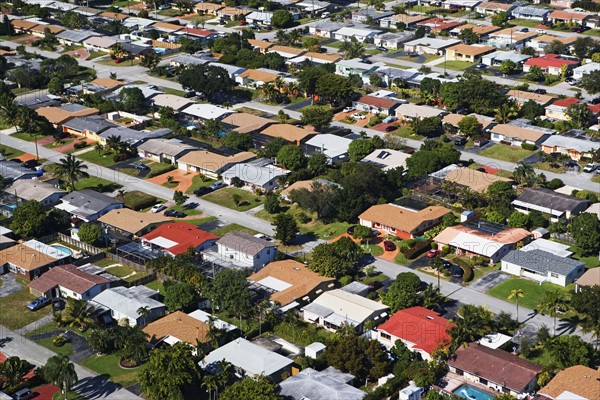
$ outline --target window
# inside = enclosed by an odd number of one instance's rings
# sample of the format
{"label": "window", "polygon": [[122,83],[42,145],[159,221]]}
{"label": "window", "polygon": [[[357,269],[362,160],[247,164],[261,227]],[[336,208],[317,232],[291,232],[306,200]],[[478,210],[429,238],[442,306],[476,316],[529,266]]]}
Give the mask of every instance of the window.
{"label": "window", "polygon": [[391,335],[388,334],[384,332],[380,331],[380,336],[385,339],[387,340],[391,340]]}
{"label": "window", "polygon": [[552,278],[559,278],[559,275],[556,273],[551,272],[550,275]]}

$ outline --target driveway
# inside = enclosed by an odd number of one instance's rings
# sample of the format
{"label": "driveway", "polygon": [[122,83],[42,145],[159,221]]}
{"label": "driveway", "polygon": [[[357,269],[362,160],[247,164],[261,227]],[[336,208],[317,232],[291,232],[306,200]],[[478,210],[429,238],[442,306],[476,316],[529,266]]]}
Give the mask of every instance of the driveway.
{"label": "driveway", "polygon": [[519,163],[529,164],[532,165],[542,161],[543,160],[541,156],[537,152],[533,154],[520,160]]}
{"label": "driveway", "polygon": [[185,192],[191,187],[193,178],[196,174],[191,173],[178,169],[176,169],[148,179],[148,181],[159,185],[162,185],[167,182],[167,178],[172,175],[174,182],[178,183],[176,187],[171,188],[172,190]]}
{"label": "driveway", "polygon": [[509,275],[505,274],[500,271],[493,271],[488,274],[469,284],[469,288],[480,292],[485,293],[494,287],[506,280],[510,278]]}
{"label": "driveway", "polygon": [[297,111],[302,108],[311,105],[311,99],[307,99],[307,100],[286,106],[285,109],[293,111]]}
{"label": "driveway", "polygon": [[11,273],[8,273],[1,276],[0,278],[3,282],[0,288],[0,298],[8,296],[17,292],[24,288],[23,286],[16,281],[15,275]]}
{"label": "driveway", "polygon": [[424,267],[429,266],[430,264],[431,259],[428,258],[424,256],[423,256],[409,264],[407,267],[414,270]]}

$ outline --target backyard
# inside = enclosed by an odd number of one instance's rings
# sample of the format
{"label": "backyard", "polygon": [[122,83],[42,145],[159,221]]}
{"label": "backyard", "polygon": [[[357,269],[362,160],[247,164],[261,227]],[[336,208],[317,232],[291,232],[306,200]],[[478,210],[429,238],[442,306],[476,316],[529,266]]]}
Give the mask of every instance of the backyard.
{"label": "backyard", "polygon": [[536,152],[523,149],[519,147],[505,145],[503,144],[498,144],[491,147],[480,152],[479,155],[497,159],[500,160],[515,163],[522,159],[528,157]]}
{"label": "backyard", "polygon": [[524,294],[524,297],[519,299],[519,305],[533,310],[537,308],[544,294],[548,290],[558,290],[564,293],[568,293],[568,287],[563,287],[549,283],[545,283],[541,285],[537,282],[521,278],[513,277],[499,284],[487,292],[487,294],[503,300],[515,303],[515,299],[507,300],[508,296],[511,294],[512,290],[519,289],[523,290]]}
{"label": "backyard", "polygon": [[50,307],[45,307],[36,311],[31,311],[26,308],[28,303],[35,299],[35,296],[31,295],[28,288],[25,287],[17,292],[0,299],[0,325],[4,326],[12,330],[18,329],[30,324],[40,319],[50,312]]}
{"label": "backyard", "polygon": [[204,196],[203,199],[237,211],[246,211],[261,205],[264,201],[264,196],[258,196],[248,190],[230,187],[231,188],[225,188],[211,193]]}

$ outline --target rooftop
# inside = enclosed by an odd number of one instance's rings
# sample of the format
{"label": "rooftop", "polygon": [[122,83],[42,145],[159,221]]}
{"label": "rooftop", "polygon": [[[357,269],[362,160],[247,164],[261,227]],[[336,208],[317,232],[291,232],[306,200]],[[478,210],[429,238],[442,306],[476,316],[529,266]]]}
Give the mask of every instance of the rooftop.
{"label": "rooftop", "polygon": [[139,318],[138,310],[143,307],[148,307],[151,309],[159,309],[166,306],[162,303],[150,297],[155,296],[156,292],[144,286],[135,286],[130,288],[122,287],[116,287],[107,289],[94,297],[93,302],[127,316],[132,322]]}
{"label": "rooftop", "polygon": [[375,165],[385,171],[399,167],[403,167],[406,168],[406,161],[410,156],[410,154],[401,151],[390,149],[376,149],[360,161],[368,163]]}
{"label": "rooftop", "polygon": [[308,127],[298,127],[294,125],[288,124],[272,124],[260,132],[261,134],[266,135],[270,137],[277,138],[282,138],[290,142],[294,143],[298,143],[302,141],[307,138],[307,137],[316,133],[312,128]]}
{"label": "rooftop", "polygon": [[0,251],[0,264],[10,264],[27,271],[31,271],[44,266],[55,262],[55,261],[69,257],[66,253],[36,240],[30,240]]}
{"label": "rooftop", "polygon": [[176,139],[170,139],[158,138],[156,139],[150,139],[138,146],[138,149],[155,154],[162,154],[174,157],[178,155],[187,150],[192,150],[196,147],[182,142]]}
{"label": "rooftop", "polygon": [[451,165],[429,175],[430,176],[470,188],[474,191],[481,193],[485,193],[490,185],[497,182],[509,182],[512,180],[494,174],[490,174],[466,167],[459,167],[454,164]]}
{"label": "rooftop", "polygon": [[28,287],[38,291],[44,293],[57,286],[60,286],[81,295],[92,288],[97,285],[110,284],[109,280],[100,276],[87,273],[80,270],[73,264],[68,264],[54,267],[39,277],[29,283]]}
{"label": "rooftop", "polygon": [[182,254],[186,252],[191,248],[196,248],[208,241],[217,240],[219,237],[208,232],[201,230],[195,225],[185,222],[175,222],[161,225],[148,234],[142,236],[142,239],[155,245],[174,255]]}
{"label": "rooftop", "polygon": [[570,66],[571,65],[578,65],[580,62],[570,59],[561,58],[561,56],[556,54],[547,54],[540,57],[534,57],[527,60],[523,65],[530,66],[537,66],[543,68],[547,68],[551,67],[558,68],[562,67],[564,65]]}
{"label": "rooftop", "polygon": [[359,325],[374,314],[379,313],[374,317],[377,319],[387,316],[388,307],[380,303],[352,293],[339,289],[333,289],[322,294],[310,304],[302,308],[311,312],[315,312],[326,318],[333,316],[338,316],[334,319],[337,325],[346,322],[355,325]]}
{"label": "rooftop", "polygon": [[256,157],[255,153],[247,152],[240,152],[233,155],[224,155],[213,151],[203,150],[192,150],[177,160],[180,162],[196,166],[209,171],[217,172],[228,165],[234,163],[238,163],[250,160]]}
{"label": "rooftop", "polygon": [[36,180],[24,179],[14,181],[11,185],[4,190],[7,193],[18,196],[20,198],[26,200],[31,200],[42,201],[56,193],[66,195],[67,192],[54,186],[54,185],[44,182]]}
{"label": "rooftop", "polygon": [[446,208],[439,206],[429,206],[421,210],[417,211],[391,204],[380,204],[374,205],[358,216],[360,220],[365,220],[375,222],[384,223],[387,225],[406,232],[413,232],[425,222],[435,220],[442,217],[452,212]]}
{"label": "rooftop", "polygon": [[[577,365],[565,369],[557,373],[555,377],[545,386],[538,391],[541,395],[549,397],[551,399],[556,399],[562,394],[569,392],[586,399],[591,400],[600,398],[600,370],[594,369],[581,365]],[[562,398],[566,400],[563,396]]]}
{"label": "rooftop", "polygon": [[576,284],[580,286],[589,286],[600,285],[600,268],[596,267],[597,268],[591,268],[587,270],[583,275],[576,280]]}
{"label": "rooftop", "polygon": [[560,275],[567,276],[576,269],[584,266],[583,262],[560,256],[541,250],[538,249],[527,251],[517,250],[513,250],[503,257],[502,261],[511,263],[536,272],[545,275],[549,273],[555,273]]}
{"label": "rooftop", "polygon": [[520,196],[514,201],[523,204],[531,204],[563,212],[569,211],[573,211],[583,204],[590,204],[589,200],[582,199],[572,196],[563,194],[544,188],[525,188]]}
{"label": "rooftop", "polygon": [[[510,228],[498,225],[498,229],[486,230],[487,221],[480,220],[470,225],[457,225],[446,228],[435,237],[434,241],[440,243],[456,247],[489,257],[492,257],[503,245],[510,244],[515,244],[530,236],[530,234],[527,230],[519,228]],[[476,227],[479,223],[481,228]]]}
{"label": "rooftop", "polygon": [[317,371],[311,368],[306,368],[297,374],[280,383],[280,394],[286,398],[296,399],[333,399],[356,400],[362,400],[366,395],[366,393],[348,384],[346,375],[331,367],[321,371]]}
{"label": "rooftop", "polygon": [[[205,322],[199,320],[180,311],[176,311],[150,323],[142,330],[149,335],[149,342],[154,343],[165,339],[171,344],[177,341],[183,341],[196,347],[197,341],[203,343],[208,341],[207,337],[209,330],[209,325]],[[171,338],[177,340],[169,340]]]}
{"label": "rooftop", "polygon": [[121,204],[123,203],[109,196],[90,189],[86,189],[78,191],[73,191],[62,198],[62,203],[56,206],[58,208],[80,217],[86,218],[95,214],[114,204]]}
{"label": "rooftop", "polygon": [[142,230],[150,225],[163,223],[164,222],[168,222],[170,219],[159,214],[144,212],[139,212],[126,208],[122,208],[118,209],[114,209],[105,214],[98,219],[99,222],[112,226],[120,230],[134,234]]}
{"label": "rooftop", "polygon": [[266,248],[278,246],[275,242],[259,238],[244,232],[233,232],[227,234],[218,240],[217,244],[227,247],[231,249],[235,249],[245,254],[254,256]]}
{"label": "rooftop", "polygon": [[256,131],[262,129],[266,126],[275,123],[273,120],[252,114],[246,113],[233,113],[222,119],[223,123],[234,126],[236,131],[240,133],[247,133]]}

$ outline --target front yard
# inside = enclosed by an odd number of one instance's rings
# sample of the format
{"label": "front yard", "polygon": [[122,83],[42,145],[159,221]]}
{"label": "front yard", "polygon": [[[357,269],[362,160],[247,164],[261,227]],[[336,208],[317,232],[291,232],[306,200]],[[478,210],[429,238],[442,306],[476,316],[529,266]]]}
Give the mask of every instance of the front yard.
{"label": "front yard", "polygon": [[6,158],[7,159],[17,158],[25,154],[23,151],[4,145],[0,145],[0,154]]}
{"label": "front yard", "polygon": [[31,295],[28,288],[24,287],[19,291],[10,295],[0,299],[0,324],[12,330],[19,329],[40,319],[50,312],[50,307],[47,306],[37,311],[31,311],[25,307],[28,303],[35,299],[35,296]]}
{"label": "front yard", "polygon": [[473,66],[475,64],[467,61],[451,60],[452,61],[448,61],[438,64],[439,65],[435,65],[440,68],[445,68],[455,70],[465,70]]}
{"label": "front yard", "polygon": [[522,159],[527,157],[535,153],[535,151],[531,151],[520,148],[521,147],[510,146],[502,144],[497,144],[493,146],[480,152],[479,155],[487,157],[493,158],[504,161],[515,163]]}
{"label": "front yard", "polygon": [[201,187],[208,186],[209,186],[216,181],[215,180],[203,175],[200,174],[196,175],[192,178],[192,183],[191,185],[186,192],[188,194],[193,194],[193,192],[197,190]]}
{"label": "front yard", "polygon": [[99,177],[91,177],[83,179],[76,182],[75,185],[76,190],[91,189],[103,193],[112,192],[121,188],[123,186],[118,184]]}
{"label": "front yard", "polygon": [[99,153],[99,152],[95,150],[91,150],[76,156],[79,158],[86,161],[105,167],[109,167],[115,164],[113,160],[114,155],[115,155],[113,151],[103,152]]}
{"label": "front yard", "polygon": [[253,235],[254,235],[260,232],[258,232],[246,227],[238,225],[239,224],[228,224],[230,225],[225,225],[219,228],[212,230],[211,233],[218,236],[224,236],[229,233],[236,232],[244,232]]}
{"label": "front yard", "polygon": [[261,205],[264,201],[264,196],[258,196],[250,191],[232,187],[228,187],[203,196],[203,199],[223,206],[238,211],[246,211]]}
{"label": "front yard", "polygon": [[110,354],[108,355],[93,355],[92,357],[88,358],[81,362],[82,366],[86,367],[100,375],[106,374],[112,381],[125,387],[135,384],[138,380],[138,374],[141,368],[142,367],[124,369],[119,365],[120,357],[115,354]]}
{"label": "front yard", "polygon": [[568,287],[564,287],[548,283],[545,283],[541,285],[537,282],[521,278],[515,277],[507,280],[499,284],[487,292],[487,294],[497,298],[515,303],[515,299],[508,300],[508,296],[511,294],[512,290],[519,289],[523,290],[524,293],[524,297],[519,299],[519,305],[533,310],[537,308],[539,303],[547,290],[558,290],[568,294]]}

